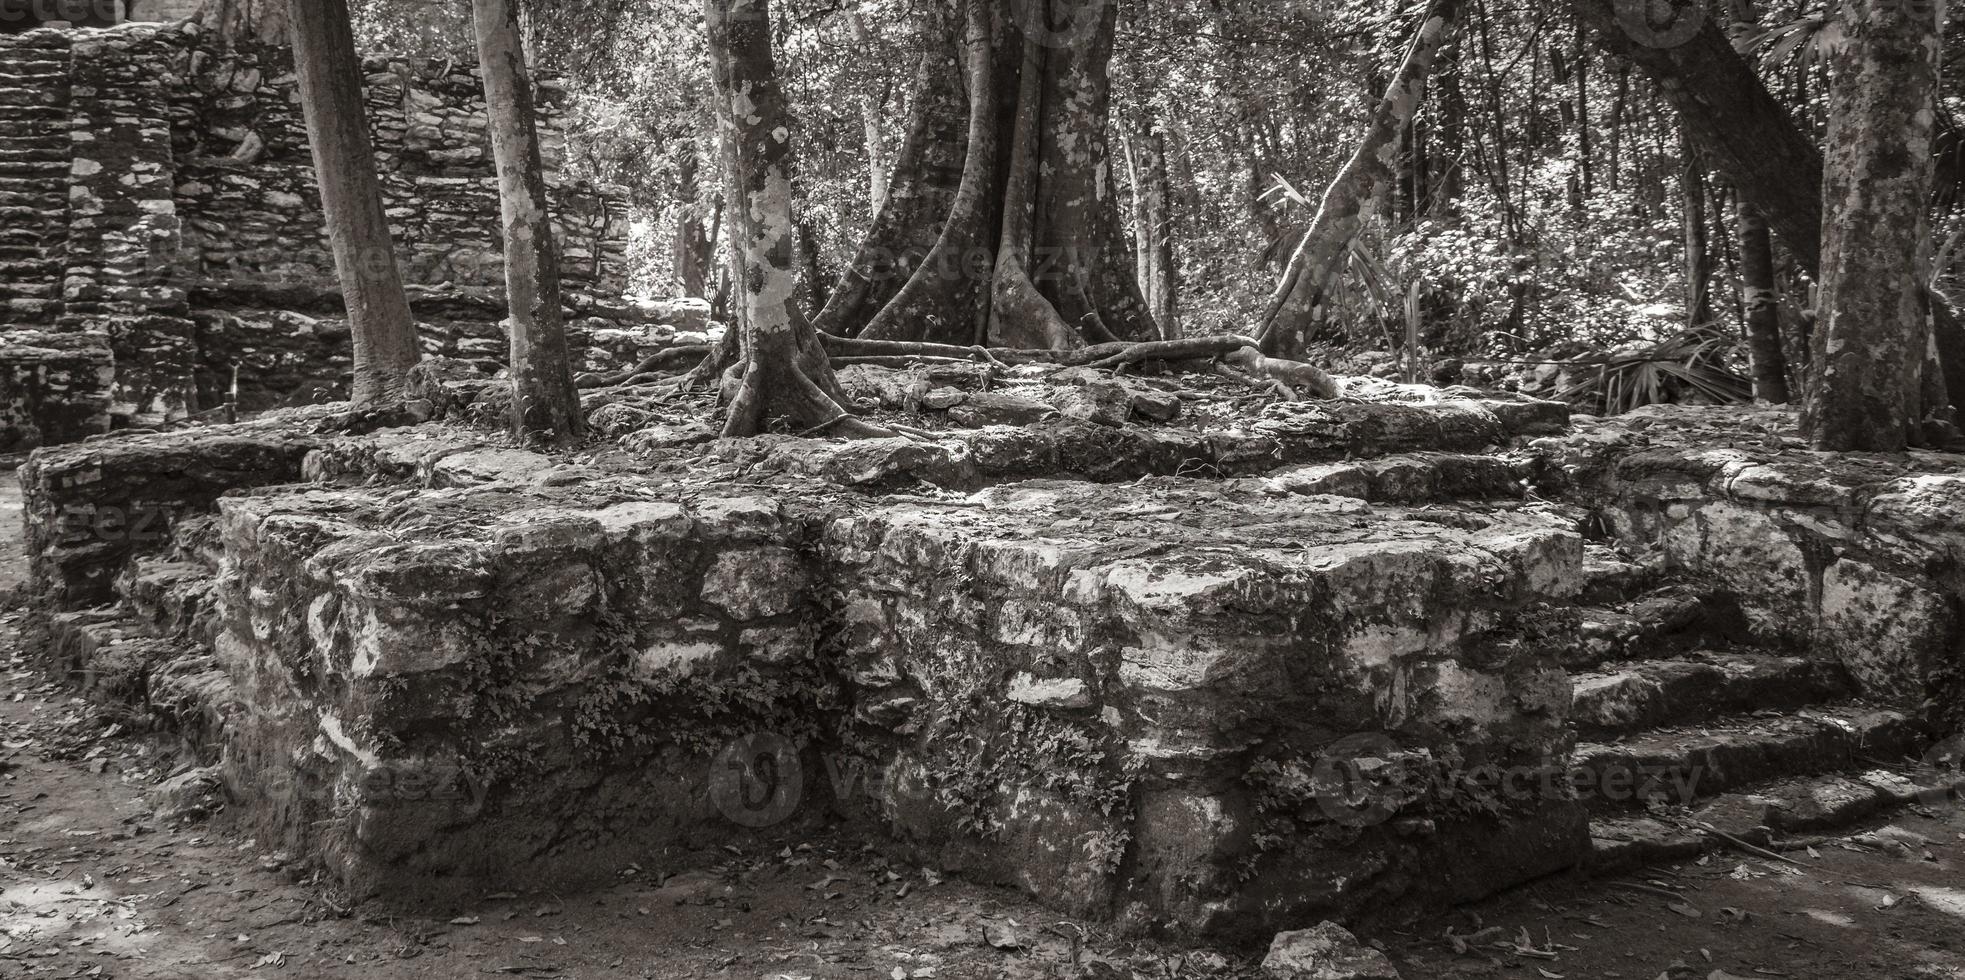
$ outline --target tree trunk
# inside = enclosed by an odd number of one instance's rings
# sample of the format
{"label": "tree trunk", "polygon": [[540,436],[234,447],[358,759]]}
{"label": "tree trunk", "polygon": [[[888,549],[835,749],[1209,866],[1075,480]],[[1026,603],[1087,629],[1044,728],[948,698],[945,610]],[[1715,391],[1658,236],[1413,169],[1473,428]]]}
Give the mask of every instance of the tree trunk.
{"label": "tree trunk", "polygon": [[676,197],[679,207],[674,243],[674,273],[683,295],[690,298],[707,298],[709,264],[713,259],[713,242],[705,224],[705,211],[700,178],[700,160],[696,147],[690,146],[685,149],[679,162]]}
{"label": "tree trunk", "polygon": [[509,315],[511,366],[514,395],[512,425],[521,441],[557,445],[570,444],[582,434],[583,425],[567,347],[561,294],[558,249],[553,228],[537,130],[532,78],[526,61],[515,0],[473,0],[490,136],[499,179]]}
{"label": "tree trunk", "polygon": [[1145,189],[1145,236],[1141,246],[1146,259],[1146,276],[1144,284],[1148,306],[1163,339],[1179,339],[1181,332],[1177,319],[1178,276],[1174,230],[1173,204],[1168,165],[1168,147],[1165,133],[1156,127],[1142,141],[1142,173]]}
{"label": "tree trunk", "polygon": [[1143,153],[1140,144],[1148,131],[1149,125],[1139,125],[1125,135],[1122,142],[1131,193],[1131,214],[1136,262],[1136,274],[1142,291],[1150,304],[1150,239],[1146,197],[1148,192],[1139,161]]}
{"label": "tree trunk", "polygon": [[1818,450],[1897,452],[1918,441],[1923,415],[1921,380],[1929,346],[1924,298],[1929,245],[1927,201],[1933,174],[1934,101],[1940,65],[1940,4],[1903,3],[1898,0],[1845,0],[1830,27],[1834,47],[1824,204],[1828,217],[1823,230],[1815,373],[1803,419],[1804,430]]}
{"label": "tree trunk", "polygon": [[1587,33],[1579,19],[1574,25],[1575,124],[1577,140],[1579,181],[1583,199],[1591,199],[1595,196],[1594,145],[1590,109],[1590,55],[1587,45]]}
{"label": "tree trunk", "polygon": [[1681,218],[1683,231],[1685,296],[1688,327],[1695,328],[1711,322],[1714,318],[1711,290],[1713,265],[1707,225],[1708,188],[1705,172],[1696,148],[1681,129],[1680,149],[1681,155],[1680,185],[1682,200]]}
{"label": "tree trunk", "polygon": [[798,308],[797,233],[793,218],[793,185],[790,114],[776,74],[768,0],[705,0],[708,43],[730,176],[732,249],[739,272],[734,285],[741,310],[740,361],[728,371],[728,415],[723,434],[734,437],[758,434],[772,419],[783,418],[799,431],[828,430],[860,435],[886,433],[853,419],[814,329]]}
{"label": "tree trunk", "polygon": [[1293,256],[1262,320],[1259,335],[1268,354],[1294,354],[1308,332],[1313,312],[1368,217],[1378,212],[1379,202],[1394,191],[1400,134],[1409,126],[1422,100],[1436,55],[1453,24],[1456,0],[1434,0],[1404,60],[1374,113],[1368,129],[1354,156],[1329,186],[1310,229]]}
{"label": "tree trunk", "polygon": [[1443,43],[1438,57],[1440,88],[1440,126],[1439,151],[1434,155],[1439,159],[1438,174],[1434,181],[1429,214],[1451,214],[1456,210],[1464,188],[1464,181],[1468,105],[1461,77],[1461,42],[1456,35]]}
{"label": "tree trunk", "polygon": [[401,398],[409,371],[420,361],[416,327],[399,274],[364,112],[363,78],[354,43],[347,0],[310,0],[292,7],[291,30],[298,83],[317,172],[326,224],[349,317],[353,343],[353,404],[370,407]]}
{"label": "tree trunk", "polygon": [[1750,204],[1741,199],[1737,203],[1737,223],[1741,254],[1741,277],[1745,310],[1744,317],[1757,399],[1774,404],[1785,404],[1791,400],[1788,382],[1788,366],[1782,339],[1771,232],[1764,217]]}
{"label": "tree trunk", "polygon": [[[1647,9],[1628,0],[1570,0],[1604,51],[1637,65],[1659,85],[1713,168],[1762,214],[1804,270],[1815,275],[1822,269],[1823,155],[1797,121],[1771,93],[1699,2],[1676,0],[1671,16],[1654,22],[1632,12]],[[1943,301],[1931,303],[1935,339],[1952,405],[1965,407],[1965,325]]]}
{"label": "tree trunk", "polygon": [[1118,212],[1107,133],[1110,97],[1107,73],[1117,22],[1116,6],[1052,0],[960,0],[960,23],[943,32],[947,46],[924,57],[909,137],[890,183],[890,201],[817,324],[826,333],[881,339],[971,344],[986,341],[1021,347],[1073,347],[1120,337],[1139,340],[1156,334]]}
{"label": "tree trunk", "polygon": [[885,111],[885,99],[862,98],[861,109],[869,179],[869,191],[870,213],[877,216],[886,206],[890,176],[889,164],[886,158],[886,146],[882,123]]}

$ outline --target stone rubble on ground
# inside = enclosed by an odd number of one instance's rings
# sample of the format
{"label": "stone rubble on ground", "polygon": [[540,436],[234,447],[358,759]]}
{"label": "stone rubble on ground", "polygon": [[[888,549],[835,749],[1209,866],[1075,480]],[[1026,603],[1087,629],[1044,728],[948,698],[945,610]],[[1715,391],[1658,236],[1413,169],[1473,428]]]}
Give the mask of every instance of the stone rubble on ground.
{"label": "stone rubble on ground", "polygon": [[1349,930],[1327,921],[1307,930],[1280,933],[1274,939],[1261,967],[1265,973],[1276,980],[1403,980],[1400,974],[1385,954],[1362,944]]}

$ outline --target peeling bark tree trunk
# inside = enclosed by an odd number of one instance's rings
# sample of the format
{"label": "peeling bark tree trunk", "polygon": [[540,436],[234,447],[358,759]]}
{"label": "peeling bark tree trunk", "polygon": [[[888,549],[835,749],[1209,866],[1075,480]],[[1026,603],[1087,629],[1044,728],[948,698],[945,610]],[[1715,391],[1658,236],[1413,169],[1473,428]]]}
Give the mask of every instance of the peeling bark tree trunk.
{"label": "peeling bark tree trunk", "polygon": [[1456,0],[1434,0],[1401,65],[1382,99],[1354,156],[1328,187],[1317,214],[1270,301],[1258,333],[1267,354],[1294,355],[1308,335],[1314,311],[1368,217],[1377,213],[1388,195],[1395,193],[1401,134],[1409,127],[1422,99],[1435,59],[1454,22]]}
{"label": "peeling bark tree trunk", "polygon": [[817,324],[824,332],[873,339],[1064,348],[1117,338],[1145,339],[1156,335],[1118,215],[1107,136],[1110,95],[1107,71],[1117,24],[1116,5],[1063,0],[956,0],[946,47],[924,58],[908,138],[889,186],[889,202]]}
{"label": "peeling bark tree trunk", "polygon": [[1741,275],[1746,327],[1757,399],[1775,404],[1784,404],[1791,400],[1787,377],[1788,369],[1781,331],[1771,232],[1764,217],[1751,205],[1740,199],[1737,206],[1737,223],[1741,254]]}
{"label": "peeling bark tree trunk", "polygon": [[1818,450],[1897,452],[1918,441],[1922,407],[1922,377],[1929,344],[1924,297],[1928,243],[1927,200],[1933,176],[1934,103],[1940,64],[1940,4],[1905,3],[1900,0],[1845,0],[1829,27],[1834,52],[1824,205],[1821,292],[1812,388],[1802,424]]}
{"label": "peeling bark tree trunk", "polygon": [[825,429],[851,435],[888,434],[853,419],[814,329],[798,308],[797,232],[793,217],[793,185],[790,117],[776,74],[768,0],[705,0],[708,39],[730,186],[736,301],[741,310],[740,361],[728,371],[729,414],[723,434],[734,437],[758,434],[771,419],[782,417],[799,430]]}
{"label": "peeling bark tree trunk", "polygon": [[514,430],[522,441],[559,445],[577,440],[583,428],[565,335],[557,243],[554,237],[537,129],[531,77],[525,57],[514,0],[474,0],[475,22],[488,114],[488,126],[499,178],[509,314]]}
{"label": "peeling bark tree trunk", "polygon": [[291,30],[298,83],[316,168],[325,217],[352,332],[354,376],[351,401],[358,406],[373,406],[401,398],[409,372],[421,359],[415,324],[397,266],[364,112],[361,66],[356,54],[347,0],[309,0],[291,8]]}

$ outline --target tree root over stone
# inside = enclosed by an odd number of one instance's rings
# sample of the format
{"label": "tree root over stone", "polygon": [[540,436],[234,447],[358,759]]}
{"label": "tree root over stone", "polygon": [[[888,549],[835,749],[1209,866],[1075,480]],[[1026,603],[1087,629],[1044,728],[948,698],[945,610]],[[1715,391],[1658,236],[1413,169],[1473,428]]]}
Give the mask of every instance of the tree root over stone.
{"label": "tree root over stone", "polygon": [[[848,338],[819,334],[817,347],[801,343],[789,389],[778,393],[806,409],[806,420],[819,419],[807,431],[852,437],[886,437],[917,434],[904,427],[886,427],[853,421],[849,401],[834,380],[829,386],[813,380],[814,373],[831,381],[830,367],[860,365],[899,369],[921,366],[979,363],[999,368],[1044,364],[1118,372],[1146,362],[1186,363],[1293,401],[1305,395],[1325,400],[1340,397],[1335,383],[1324,370],[1304,362],[1264,357],[1249,336],[1227,335],[1163,341],[1114,342],[1073,349],[1023,349]],[[667,385],[684,392],[718,384],[734,412],[750,413],[746,396],[755,397],[759,389],[746,383],[741,347],[734,329],[716,347],[680,347],[646,358],[630,371],[584,377],[582,386],[589,388],[651,382],[650,373],[693,357],[702,358],[688,373],[667,380]]]}

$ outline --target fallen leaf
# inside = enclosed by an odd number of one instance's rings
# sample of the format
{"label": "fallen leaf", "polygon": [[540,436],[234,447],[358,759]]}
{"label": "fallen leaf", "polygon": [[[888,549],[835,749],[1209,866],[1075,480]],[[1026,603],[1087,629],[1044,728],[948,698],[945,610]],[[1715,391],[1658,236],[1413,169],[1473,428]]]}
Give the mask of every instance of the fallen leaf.
{"label": "fallen leaf", "polygon": [[1021,950],[1026,946],[1020,939],[1014,929],[1004,924],[990,923],[984,925],[984,938],[988,945],[999,950]]}

